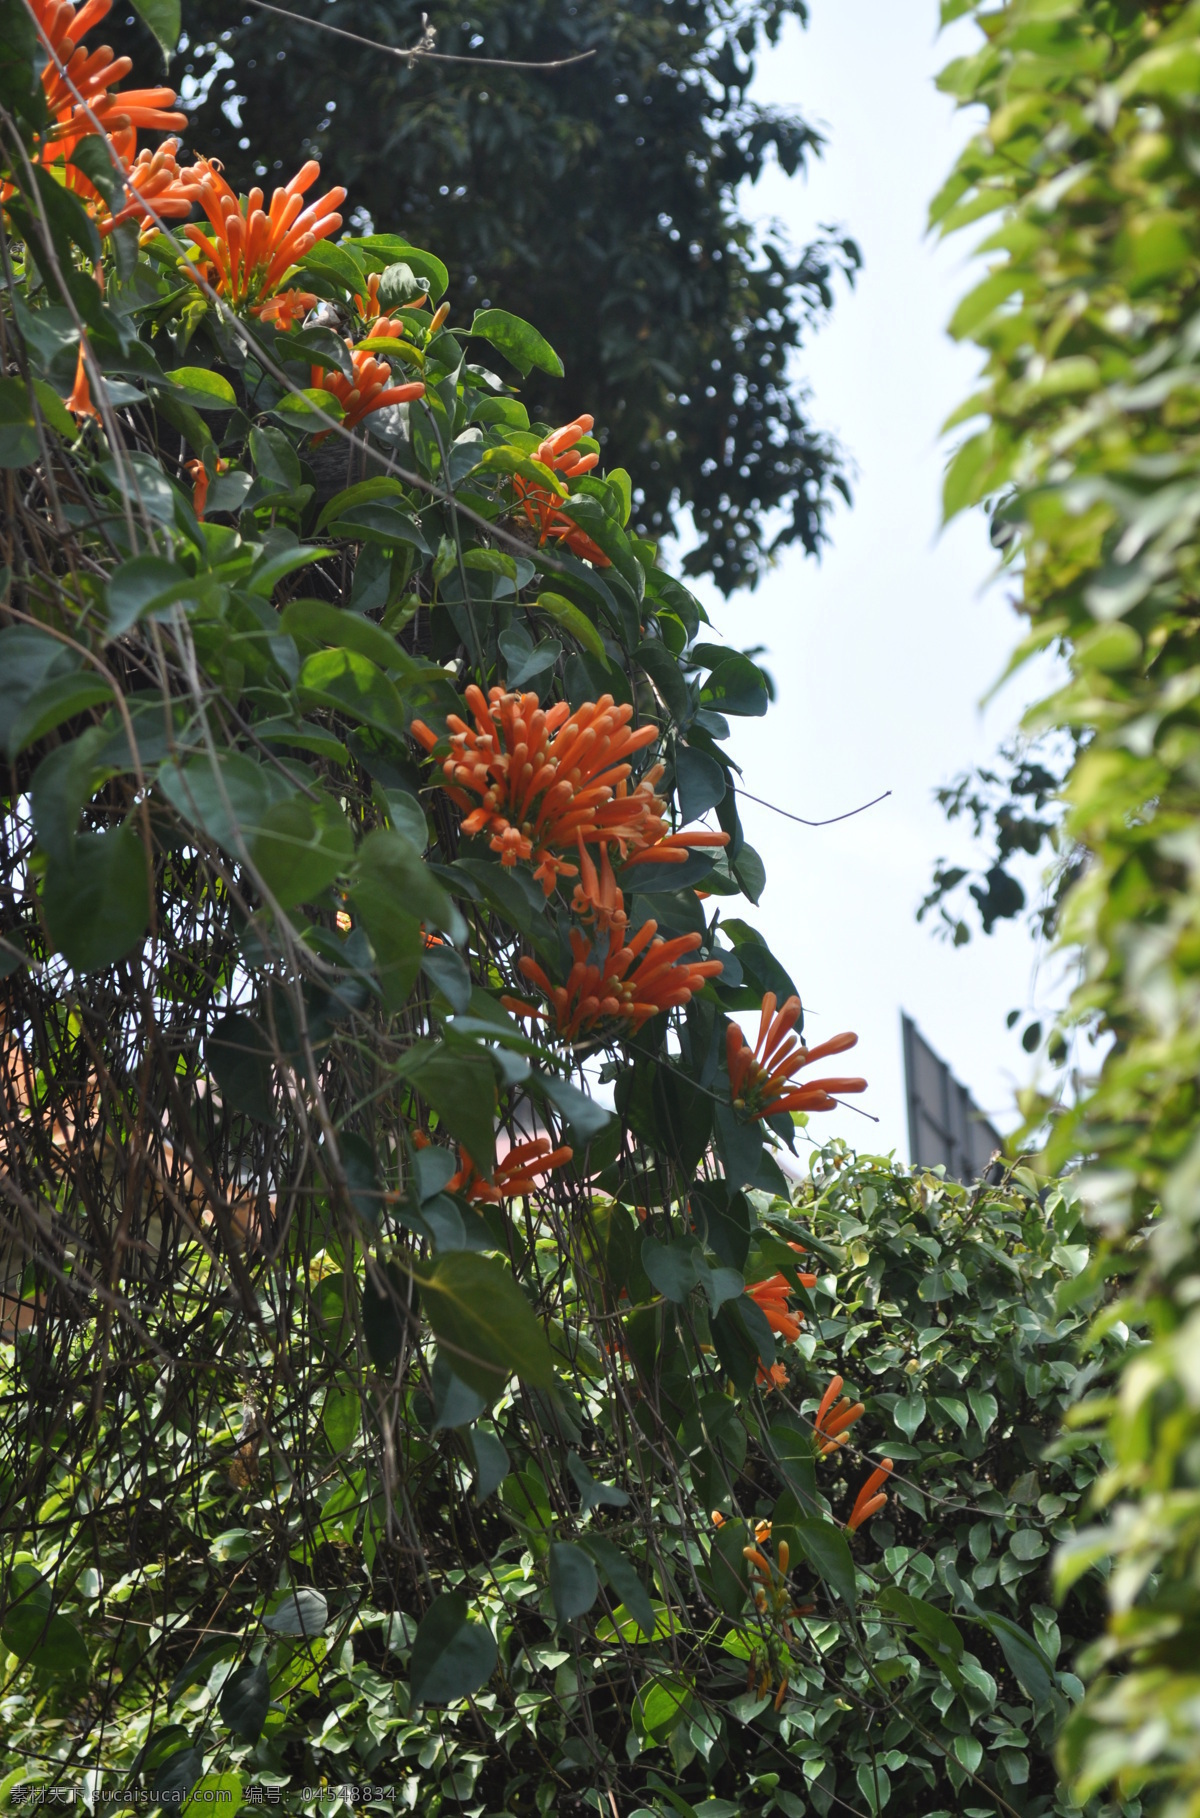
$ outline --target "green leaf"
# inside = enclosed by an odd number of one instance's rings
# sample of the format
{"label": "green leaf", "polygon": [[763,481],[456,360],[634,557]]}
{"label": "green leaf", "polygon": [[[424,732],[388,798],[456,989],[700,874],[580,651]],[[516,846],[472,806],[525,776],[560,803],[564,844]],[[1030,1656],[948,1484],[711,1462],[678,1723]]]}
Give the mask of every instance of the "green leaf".
{"label": "green leaf", "polygon": [[610,666],[601,633],[582,610],[560,594],[553,592],[542,592],[537,596],[536,609],[548,613],[571,636],[607,668]]}
{"label": "green leaf", "polygon": [[361,1418],[361,1399],[358,1387],[353,1383],[335,1384],[327,1390],[322,1413],[322,1425],[333,1452],[340,1455],[348,1451],[358,1434]]}
{"label": "green leaf", "polygon": [[592,1560],[582,1548],[568,1543],[554,1542],[549,1549],[549,1573],[551,1594],[557,1615],[561,1621],[569,1622],[585,1614],[595,1602],[599,1589],[596,1569]]}
{"label": "green leaf", "polygon": [[26,385],[18,377],[0,378],[0,468],[16,469],[32,465],[39,457],[39,445],[32,403]]}
{"label": "green leaf", "polygon": [[493,1433],[474,1427],[469,1434],[469,1442],[475,1469],[474,1499],[477,1505],[486,1500],[508,1476],[511,1468],[509,1455],[503,1444]]}
{"label": "green leaf", "polygon": [[522,319],[502,309],[476,310],[469,333],[486,339],[500,351],[525,378],[534,366],[554,377],[564,377],[564,368],[556,352],[538,331]]}
{"label": "green leaf", "polygon": [[727,1616],[736,1617],[744,1611],[749,1587],[749,1563],[744,1555],[744,1548],[753,1543],[753,1534],[745,1522],[735,1517],[727,1520],[714,1532],[711,1544],[709,1572],[713,1597],[719,1609]]}
{"label": "green leaf", "polygon": [[163,610],[176,603],[195,598],[210,583],[198,582],[178,564],[156,554],[143,554],[125,561],[110,575],[106,588],[108,635],[114,638],[121,635],[146,614]]}
{"label": "green leaf", "polygon": [[298,793],[272,805],[261,818],[250,845],[251,859],[267,887],[284,910],[315,899],[338,875],[349,869],[354,857],[354,841],[351,827],[339,805],[322,793],[313,801]]}
{"label": "green leaf", "polygon": [[410,1662],[410,1691],[412,1703],[449,1704],[470,1695],[487,1682],[497,1662],[497,1646],[491,1633],[483,1624],[469,1621],[467,1599],[458,1591],[439,1593],[421,1621],[414,1639]]}
{"label": "green leaf", "polygon": [[655,1608],[632,1562],[610,1541],[591,1530],[581,1536],[581,1544],[597,1565],[603,1577],[620,1601],[617,1616],[620,1628],[623,1611],[628,1613],[646,1641],[653,1639],[658,1631]]}
{"label": "green leaf", "polygon": [[78,834],[69,863],[49,862],[43,884],[42,903],[53,944],[76,972],[103,970],[141,943],[150,916],[145,848],[133,825],[127,822],[112,832]]}
{"label": "green leaf", "polygon": [[552,1074],[536,1074],[530,1082],[530,1090],[538,1089],[567,1122],[573,1139],[582,1144],[590,1142],[613,1121],[613,1113],[596,1099],[581,1091],[570,1082]]}
{"label": "green leaf", "polygon": [[107,678],[90,669],[52,676],[28,697],[11,722],[8,731],[7,750],[10,760],[60,725],[92,707],[112,702],[112,687]]}
{"label": "green leaf", "polygon": [[264,1616],[263,1625],[270,1633],[311,1638],[321,1634],[327,1626],[329,1619],[327,1602],[322,1593],[314,1588],[301,1586],[289,1591],[270,1613]]}
{"label": "green leaf", "polygon": [[816,1463],[811,1435],[778,1421],[769,1428],[769,1437],[774,1453],[773,1462],[777,1471],[795,1496],[801,1509],[812,1510],[816,1508]]}
{"label": "green leaf", "polygon": [[36,1670],[58,1677],[72,1677],[88,1672],[89,1656],[82,1634],[70,1619],[50,1609],[48,1602],[42,1603],[32,1599],[8,1608],[0,1635],[5,1647]]}
{"label": "green leaf", "polygon": [[1037,1643],[1016,1624],[1002,1615],[980,1610],[978,1616],[999,1643],[1009,1667],[1027,1695],[1039,1706],[1048,1704],[1053,1686],[1053,1666]]}
{"label": "green leaf", "polygon": [[580,1492],[581,1504],[581,1513],[587,1513],[598,1506],[627,1507],[630,1499],[625,1491],[615,1486],[597,1482],[573,1450],[567,1453],[567,1466],[569,1475]]}
{"label": "green leaf", "polygon": [[407,264],[416,274],[429,280],[429,294],[432,302],[436,304],[448,288],[449,278],[447,267],[436,256],[410,244],[401,237],[393,234],[374,234],[347,242],[351,250],[361,247],[364,252],[371,255],[370,269],[384,270],[387,265],[400,262]]}
{"label": "green leaf", "polygon": [[390,475],[380,474],[348,486],[337,493],[324,505],[318,517],[315,528],[318,533],[344,513],[366,503],[398,499],[407,504],[409,499],[408,489],[398,480]]}
{"label": "green leaf", "polygon": [[849,1546],[841,1530],[830,1521],[806,1518],[797,1522],[791,1530],[809,1564],[852,1611],[857,1607],[857,1593],[855,1571]]}
{"label": "green leaf", "polygon": [[460,946],[466,942],[468,931],[462,916],[444,887],[427,864],[413,841],[397,830],[376,828],[359,846],[352,896],[365,884],[374,883],[390,894],[393,905],[402,906],[405,913],[418,917]]}
{"label": "green leaf", "polygon": [[263,1124],[273,1122],[274,1114],[271,1098],[271,1048],[262,1030],[250,1017],[241,1012],[231,1012],[218,1019],[205,1044],[206,1063],[220,1090],[227,1115],[243,1114]]}
{"label": "green leaf", "polygon": [[422,283],[407,261],[400,260],[386,266],[380,276],[378,299],[382,311],[391,311],[425,296],[428,291],[428,281]]}
{"label": "green leaf", "polygon": [[224,1682],[219,1699],[219,1709],[222,1720],[232,1732],[251,1742],[257,1742],[265,1723],[270,1701],[269,1671],[265,1657],[257,1664],[247,1661]]}
{"label": "green leaf", "polygon": [[485,1396],[494,1398],[514,1373],[532,1387],[550,1389],[555,1381],[552,1357],[543,1328],[514,1278],[497,1258],[460,1250],[439,1256],[418,1275],[422,1308],[438,1340],[450,1356],[455,1373]]}
{"label": "green leaf", "polygon": [[200,1779],[203,1771],[203,1759],[200,1749],[189,1745],[166,1756],[148,1776],[150,1797],[159,1804],[173,1809],[182,1806]]}
{"label": "green leaf", "polygon": [[701,703],[724,714],[746,717],[760,717],[766,714],[770,702],[763,674],[749,658],[735,652],[722,655],[721,659],[708,678],[701,691]]}
{"label": "green leaf", "polygon": [[165,60],[169,57],[179,42],[181,23],[180,0],[133,0],[134,8],[153,34],[163,51]]}
{"label": "green leaf", "polygon": [[214,757],[197,756],[181,767],[173,758],[159,766],[158,787],[183,820],[201,829],[234,857],[243,857],[251,835],[269,808],[275,778],[264,766],[240,752],[220,751]]}
{"label": "green leaf", "polygon": [[407,719],[403,702],[395,684],[369,659],[350,647],[318,651],[303,663],[298,686],[301,699],[305,705],[323,705],[343,712],[359,722],[375,728],[396,739],[403,739],[407,731]]}
{"label": "green leaf", "polygon": [[287,393],[273,408],[273,413],[283,419],[290,426],[314,433],[329,433],[329,419],[339,423],[345,414],[344,406],[333,394],[321,388],[305,387]]}
{"label": "green leaf", "polygon": [[681,821],[688,823],[698,819],[722,800],[727,791],[727,777],[724,767],[708,754],[678,743],[675,750],[675,775]]}
{"label": "green leaf", "polygon": [[924,1421],[926,1412],[925,1398],[920,1393],[913,1393],[897,1401],[892,1413],[893,1422],[910,1443]]}
{"label": "green leaf", "polygon": [[410,546],[427,555],[432,553],[424,532],[418,522],[410,513],[402,511],[384,501],[367,501],[348,508],[329,525],[330,534],[347,539],[372,543],[388,549]]}
{"label": "green leaf", "polygon": [[244,584],[250,593],[269,599],[277,583],[300,568],[324,559],[329,553],[325,548],[309,545],[303,546],[297,545],[280,550],[259,559]]}
{"label": "green leaf", "polygon": [[328,240],[318,242],[302,255],[301,266],[303,271],[311,271],[330,279],[348,295],[362,294],[365,287],[365,269],[351,252],[340,246],[334,245]]}
{"label": "green leaf", "polygon": [[458,1138],[481,1173],[491,1180],[494,1160],[494,1133],[496,1102],[496,1078],[492,1063],[485,1052],[424,1040],[411,1047],[397,1065],[397,1072],[425,1098],[451,1134]]}
{"label": "green leaf", "polygon": [[35,830],[39,847],[50,857],[62,864],[69,864],[73,858],[74,840],[83,806],[91,799],[101,774],[96,759],[107,738],[103,727],[92,727],[73,740],[59,745],[44,757],[33,777],[30,795]]}
{"label": "green leaf", "polygon": [[641,1253],[642,1266],[651,1282],[666,1299],[679,1303],[686,1301],[699,1278],[697,1265],[702,1256],[694,1241],[679,1240],[666,1244],[648,1235],[642,1242]]}
{"label": "green leaf", "polygon": [[236,407],[237,399],[232,385],[220,374],[208,368],[185,366],[166,372],[166,378],[171,384],[175,396],[191,407],[200,410],[228,410]]}
{"label": "green leaf", "polygon": [[987,1391],[967,1390],[967,1398],[981,1432],[985,1437],[998,1416],[998,1403],[996,1397]]}
{"label": "green leaf", "polygon": [[363,1292],[363,1324],[368,1352],[375,1367],[384,1375],[390,1375],[402,1351],[411,1297],[411,1279],[395,1264],[387,1264],[380,1272],[368,1270]]}
{"label": "green leaf", "polygon": [[218,1773],[209,1772],[202,1775],[184,1801],[181,1816],[186,1812],[192,1818],[200,1818],[200,1814],[210,1815],[215,1807],[234,1814],[241,1810],[243,1781],[241,1775],[235,1772]]}
{"label": "green leaf", "polygon": [[652,1742],[664,1741],[688,1713],[693,1697],[693,1688],[690,1682],[681,1676],[670,1674],[652,1680],[638,1692],[634,1705],[633,1717],[635,1729]]}
{"label": "green leaf", "polygon": [[354,650],[384,670],[394,669],[408,675],[416,675],[419,671],[411,656],[399,646],[390,634],[372,621],[346,609],[318,599],[304,598],[287,603],[281,615],[281,629],[294,638],[302,649],[308,643]]}

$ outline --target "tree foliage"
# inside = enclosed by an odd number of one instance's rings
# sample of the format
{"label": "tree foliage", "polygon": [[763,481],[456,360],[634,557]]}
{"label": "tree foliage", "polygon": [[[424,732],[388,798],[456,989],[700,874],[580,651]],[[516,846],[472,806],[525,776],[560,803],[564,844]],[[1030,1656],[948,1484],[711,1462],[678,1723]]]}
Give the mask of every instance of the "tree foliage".
{"label": "tree foliage", "polygon": [[[944,73],[946,90],[987,115],[932,209],[943,231],[999,214],[983,246],[988,272],[958,307],[951,328],[985,352],[984,382],[958,416],[982,421],[955,453],[946,478],[947,512],[986,500],[1006,535],[1030,629],[1018,655],[1057,645],[1071,666],[1066,685],[1030,712],[1030,730],[1060,729],[1078,744],[1065,784],[1066,828],[1084,863],[1061,911],[1062,936],[1083,954],[1082,980],[1070,1015],[1111,1038],[1099,1075],[1054,1125],[1046,1160],[1086,1159],[1081,1187],[1115,1270],[1151,1228],[1126,1315],[1147,1323],[1149,1344],[1128,1363],[1119,1398],[1092,1411],[1109,1422],[1115,1460],[1095,1498],[1108,1519],[1067,1548],[1059,1566],[1064,1586],[1099,1563],[1111,1572],[1108,1636],[1081,1663],[1095,1684],[1065,1734],[1062,1762],[1081,1797],[1106,1784],[1172,1814],[1195,1811],[1200,1800],[1200,1734],[1196,1705],[1198,1420],[1195,1375],[1197,1108],[1197,784],[1196,289],[1200,268],[1195,147],[1200,89],[1200,8],[1187,4],[1125,5],[1113,0],[1010,1],[977,13],[984,43]],[[974,10],[952,0],[947,17]]]}
{"label": "tree foliage", "polygon": [[[569,7],[487,0],[437,23],[440,53],[542,62],[589,53],[588,61],[552,72],[401,61],[273,13],[250,10],[240,19],[204,0],[188,11],[188,44],[171,65],[177,82],[196,95],[188,128],[242,188],[289,173],[305,155],[321,157],[326,177],[348,186],[358,209],[417,244],[437,245],[461,306],[497,303],[537,323],[562,356],[565,378],[533,373],[521,394],[533,417],[560,422],[585,409],[597,418],[607,462],[635,474],[635,527],[655,539],[674,527],[680,507],[691,513],[700,541],[685,560],[688,573],[710,573],[725,593],[758,579],[771,551],[792,542],[817,550],[831,496],[847,487],[834,441],[812,423],[795,362],[806,329],[830,308],[837,273],[853,276],[859,257],[855,244],[831,229],[798,254],[775,229],[760,235],[740,211],[739,192],[772,158],[791,175],[820,150],[820,135],[796,114],[750,100],[756,46],[807,9],[797,0],[669,0],[668,4],[584,0]],[[390,45],[421,41],[421,8],[321,6],[319,20]]]}
{"label": "tree foliage", "polygon": [[[1100,1293],[1071,1198],[1028,1173],[976,1192],[833,1150],[795,1194],[778,1164],[816,1115],[867,1083],[836,1068],[853,1035],[808,1044],[793,981],[746,918],[766,879],[739,826],[730,722],[767,711],[769,685],[630,526],[633,477],[602,462],[591,419],[531,424],[515,379],[558,360],[538,328],[498,305],[456,324],[440,257],[393,234],[340,233],[339,199],[306,168],[271,197],[236,194],[212,163],[135,144],[174,125],[170,91],[123,89],[124,64],[74,43],[96,13],[4,0],[0,21],[4,210],[0,446],[7,558],[0,651],[4,795],[0,1428],[0,1702],[6,1789],[80,1788],[92,1812],[288,1799],[289,1810],[369,1803],[378,1810],[749,1812],[959,1808],[967,1797],[1061,1814],[1045,1748],[1078,1693],[1043,1586],[1044,1561],[1103,1462],[1098,1435],[1055,1438],[1081,1378],[1108,1374],[1124,1333],[1085,1330]],[[1067,1614],[1067,1647],[1095,1632],[1097,1587],[1082,1580]]]}

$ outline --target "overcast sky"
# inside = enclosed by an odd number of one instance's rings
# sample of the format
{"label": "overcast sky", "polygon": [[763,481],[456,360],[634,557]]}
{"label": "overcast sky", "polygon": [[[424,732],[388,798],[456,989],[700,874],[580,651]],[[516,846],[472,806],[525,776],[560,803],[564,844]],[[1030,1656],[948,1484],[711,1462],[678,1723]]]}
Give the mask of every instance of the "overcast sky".
{"label": "overcast sky", "polygon": [[826,155],[807,178],[786,179],[774,168],[746,198],[755,216],[779,218],[799,246],[823,223],[843,224],[862,244],[865,270],[802,357],[815,421],[837,433],[857,468],[854,508],[836,512],[830,548],[818,563],[791,551],[754,595],[705,599],[730,642],[766,644],[780,699],[764,721],[736,721],[732,749],[751,792],[813,819],[836,815],[888,789],[891,797],[858,818],[814,831],[747,804],[741,809],[748,837],[765,857],[769,880],[756,920],[802,990],[811,1040],[851,1027],[861,1038],[851,1063],[872,1082],[863,1103],[879,1124],[840,1110],[813,1127],[908,1157],[900,1037],[902,1006],[1002,1129],[1016,1122],[1013,1099],[1032,1067],[1004,1018],[1029,1000],[1034,949],[1026,933],[1013,927],[954,952],[913,919],[937,858],[967,849],[932,799],[935,786],[993,753],[1035,690],[1018,679],[983,713],[978,703],[1000,674],[1021,630],[995,566],[982,519],[959,520],[940,535],[941,422],[971,390],[979,355],[948,340],[944,326],[967,284],[970,237],[941,248],[925,237],[926,210],[970,128],[933,86],[935,71],[977,37],[966,24],[936,40],[937,0],[812,0],[810,28],[789,27],[778,49],[761,58],[756,93],[761,100],[796,106],[828,134]]}

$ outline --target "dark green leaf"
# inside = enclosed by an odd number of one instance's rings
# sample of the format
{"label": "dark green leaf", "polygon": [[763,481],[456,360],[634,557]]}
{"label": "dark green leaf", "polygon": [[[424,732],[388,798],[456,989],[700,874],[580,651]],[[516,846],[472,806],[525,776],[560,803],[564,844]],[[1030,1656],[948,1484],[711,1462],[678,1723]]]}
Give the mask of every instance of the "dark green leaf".
{"label": "dark green leaf", "polygon": [[335,877],[349,868],[354,858],[353,832],[340,806],[322,793],[314,801],[297,794],[271,805],[261,817],[250,842],[250,856],[266,887],[284,910],[315,899]]}
{"label": "dark green leaf", "polygon": [[108,967],[140,943],[149,921],[149,898],[145,849],[132,823],[127,823],[112,832],[78,834],[71,860],[65,864],[49,861],[41,894],[51,939],[75,972],[90,972]]}
{"label": "dark green leaf", "polygon": [[549,1571],[551,1594],[557,1615],[561,1621],[572,1621],[585,1614],[593,1605],[598,1594],[597,1572],[592,1560],[582,1548],[568,1543],[554,1542],[549,1547]]}
{"label": "dark green leaf", "polygon": [[168,59],[179,41],[181,23],[180,10],[180,0],[132,0],[135,9],[156,38],[164,53],[164,59]]}
{"label": "dark green leaf", "polygon": [[649,1640],[655,1633],[655,1615],[651,1599],[631,1561],[611,1542],[592,1530],[581,1536],[581,1545],[588,1552],[619,1601],[635,1620],[645,1639]]}
{"label": "dark green leaf", "polygon": [[258,1664],[247,1661],[226,1680],[220,1693],[219,1706],[221,1718],[231,1731],[251,1742],[257,1742],[264,1726],[270,1703],[269,1672],[265,1656]]}
{"label": "dark green leaf", "polygon": [[504,309],[477,310],[471,325],[470,334],[486,339],[499,350],[525,378],[534,366],[556,377],[562,377],[564,369],[558,355],[540,333],[528,323]]}
{"label": "dark green leaf", "polygon": [[206,1062],[220,1090],[227,1115],[243,1114],[263,1123],[271,1122],[274,1114],[271,1099],[271,1047],[264,1033],[250,1017],[241,1012],[233,1012],[221,1017],[214,1026],[205,1046]]}
{"label": "dark green leaf", "polygon": [[488,1680],[497,1662],[497,1648],[490,1631],[483,1624],[469,1621],[467,1599],[457,1591],[439,1593],[420,1622],[413,1645],[410,1663],[410,1690],[413,1706],[420,1703],[449,1704],[472,1694]]}
{"label": "dark green leaf", "polygon": [[271,1633],[312,1638],[322,1633],[328,1625],[329,1617],[326,1599],[321,1592],[310,1587],[301,1586],[289,1591],[270,1613],[263,1617],[263,1626]]}
{"label": "dark green leaf", "polygon": [[494,1134],[496,1103],[496,1075],[487,1054],[437,1042],[423,1041],[410,1048],[397,1065],[397,1070],[429,1103],[446,1129],[462,1143],[477,1168],[489,1180],[492,1175],[494,1159]]}
{"label": "dark green leaf", "polygon": [[642,1265],[651,1282],[665,1298],[675,1302],[685,1302],[698,1280],[698,1262],[702,1259],[694,1241],[680,1240],[665,1244],[648,1235],[642,1242],[641,1251]]}
{"label": "dark green leaf", "polygon": [[716,1530],[712,1539],[709,1570],[713,1597],[719,1609],[729,1617],[739,1616],[745,1607],[749,1583],[749,1564],[742,1549],[753,1542],[753,1535],[744,1521],[732,1517]]}
{"label": "dark green leaf", "polygon": [[32,403],[26,385],[17,377],[0,379],[0,468],[23,468],[38,460],[39,446]]}
{"label": "dark green leaf", "polygon": [[841,1530],[828,1520],[806,1518],[797,1522],[792,1530],[801,1550],[811,1567],[853,1612],[857,1604],[857,1589],[854,1565],[848,1544]]}
{"label": "dark green leaf", "polygon": [[509,1474],[511,1467],[509,1455],[502,1443],[495,1435],[476,1427],[470,1431],[469,1440],[476,1473],[474,1490],[476,1503],[482,1503],[494,1492]]}
{"label": "dark green leaf", "polygon": [[552,1357],[543,1329],[512,1274],[494,1257],[463,1251],[440,1255],[419,1273],[422,1308],[441,1346],[445,1348],[456,1374],[482,1394],[492,1399],[514,1373],[531,1386],[548,1389],[555,1383]]}

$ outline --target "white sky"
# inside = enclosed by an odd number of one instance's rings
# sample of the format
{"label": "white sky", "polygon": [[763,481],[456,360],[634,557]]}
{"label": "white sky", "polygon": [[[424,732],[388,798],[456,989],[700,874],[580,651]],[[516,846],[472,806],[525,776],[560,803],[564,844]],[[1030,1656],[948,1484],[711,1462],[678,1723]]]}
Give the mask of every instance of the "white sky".
{"label": "white sky", "polygon": [[808,178],[787,179],[774,167],[744,201],[756,218],[779,218],[798,247],[823,223],[843,224],[863,247],[864,271],[802,356],[815,422],[836,432],[858,468],[854,507],[835,514],[832,545],[819,564],[789,551],[756,593],[725,602],[704,594],[716,624],[732,644],[766,644],[780,699],[763,721],[736,721],[731,748],[749,790],[811,819],[836,815],[888,789],[891,798],[856,819],[819,830],[804,829],[747,803],[741,808],[747,836],[767,861],[768,886],[758,911],[748,911],[795,978],[805,1001],[810,1041],[849,1027],[859,1032],[859,1047],[838,1062],[872,1082],[861,1103],[880,1120],[876,1127],[845,1110],[814,1121],[814,1134],[842,1134],[861,1148],[908,1153],[900,1032],[902,1006],[1002,1129],[1015,1124],[1014,1092],[1033,1069],[1004,1016],[1029,1000],[1034,948],[1024,929],[1010,925],[955,952],[913,919],[938,857],[968,852],[965,833],[947,826],[931,792],[963,768],[991,756],[1039,688],[1019,678],[983,713],[977,705],[1003,669],[1022,625],[1010,607],[981,518],[961,519],[940,535],[941,421],[971,391],[980,356],[949,341],[943,327],[967,285],[970,236],[941,248],[925,237],[926,208],[971,129],[933,85],[934,72],[978,37],[966,24],[936,40],[937,0],[812,0],[809,29],[789,25],[778,49],[760,58],[757,98],[796,107],[827,132],[827,151]]}

